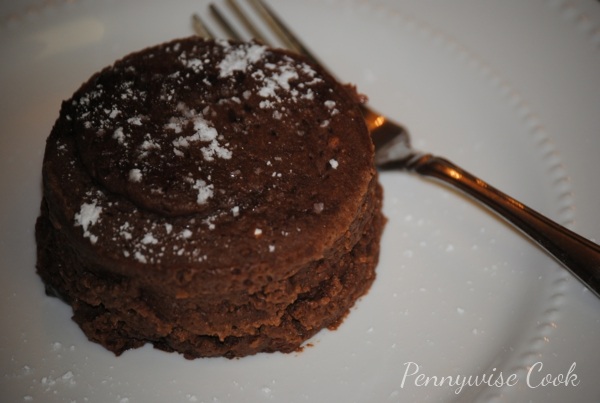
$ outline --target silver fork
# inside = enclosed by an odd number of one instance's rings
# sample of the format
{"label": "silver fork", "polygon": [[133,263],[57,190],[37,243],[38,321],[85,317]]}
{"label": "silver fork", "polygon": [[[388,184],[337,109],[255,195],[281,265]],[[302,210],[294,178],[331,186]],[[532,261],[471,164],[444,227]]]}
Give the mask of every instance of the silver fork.
{"label": "silver fork", "polygon": [[[600,246],[573,232],[514,199],[449,161],[443,158],[427,153],[418,152],[411,148],[409,135],[405,128],[371,109],[367,105],[363,105],[362,110],[375,147],[375,162],[380,170],[401,169],[407,170],[443,181],[470,196],[512,224],[533,240],[560,262],[600,299]],[[263,0],[247,0],[267,26],[282,42],[287,49],[297,52],[324,68],[322,64],[281,19]],[[266,44],[271,45],[265,36],[253,23],[236,0],[225,0],[228,7],[253,38]],[[210,4],[209,9],[212,16],[230,39],[245,40],[215,4]],[[197,34],[204,37],[216,37],[198,14],[193,14],[192,19],[193,27]]]}

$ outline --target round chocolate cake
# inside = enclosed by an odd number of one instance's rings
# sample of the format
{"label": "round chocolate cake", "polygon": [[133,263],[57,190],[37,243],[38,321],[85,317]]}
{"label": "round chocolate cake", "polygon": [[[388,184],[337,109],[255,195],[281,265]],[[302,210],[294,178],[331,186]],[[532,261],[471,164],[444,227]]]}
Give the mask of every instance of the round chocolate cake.
{"label": "round chocolate cake", "polygon": [[253,42],[232,42],[185,38],[136,52],[93,75],[64,105],[47,141],[43,167],[43,201],[36,229],[38,252],[37,270],[50,295],[59,296],[72,306],[75,320],[89,338],[117,354],[150,343],[163,350],[180,352],[187,358],[211,356],[239,357],[260,352],[292,352],[322,328],[337,326],[374,279],[384,218],[381,213],[381,192],[373,162],[373,146],[359,108],[360,98],[351,86],[342,85],[302,57]]}

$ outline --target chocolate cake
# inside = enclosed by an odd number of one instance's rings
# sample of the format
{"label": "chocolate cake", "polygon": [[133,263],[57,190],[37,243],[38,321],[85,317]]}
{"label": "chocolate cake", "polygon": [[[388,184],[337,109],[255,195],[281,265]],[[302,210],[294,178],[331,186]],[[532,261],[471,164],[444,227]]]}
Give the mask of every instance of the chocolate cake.
{"label": "chocolate cake", "polygon": [[214,356],[237,357],[263,352],[293,352],[320,329],[337,326],[360,296],[366,293],[374,279],[382,227],[381,192],[373,162],[373,146],[359,108],[360,98],[352,87],[341,84],[300,56],[252,42],[233,42],[185,38],[135,52],[92,76],[63,106],[47,141],[43,167],[43,201],[36,227],[38,251],[37,269],[50,295],[58,296],[73,307],[73,317],[90,340],[101,344],[116,354],[149,343],[162,350],[180,352],[187,358]]}

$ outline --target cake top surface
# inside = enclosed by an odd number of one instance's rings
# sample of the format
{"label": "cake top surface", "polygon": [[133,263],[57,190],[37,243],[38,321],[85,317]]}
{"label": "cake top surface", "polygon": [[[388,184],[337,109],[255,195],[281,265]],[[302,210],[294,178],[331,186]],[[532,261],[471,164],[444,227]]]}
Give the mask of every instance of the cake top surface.
{"label": "cake top surface", "polygon": [[133,53],[96,74],[63,104],[60,116],[48,140],[45,161],[45,189],[53,189],[48,197],[64,211],[64,218],[91,247],[102,248],[115,259],[128,259],[138,263],[159,265],[167,258],[197,264],[214,255],[216,267],[231,265],[242,256],[265,256],[281,247],[287,256],[307,248],[314,251],[332,244],[348,228],[361,205],[366,190],[374,175],[372,145],[362,118],[356,93],[301,57],[252,42],[207,41],[197,38],[185,38]]}
{"label": "cake top surface", "polygon": [[[305,132],[317,123],[324,135],[332,118],[339,113],[337,88],[330,88],[310,65],[292,58],[269,52],[265,46],[254,43],[231,44],[220,40],[216,46],[205,46],[196,42],[180,42],[124,59],[99,75],[91,86],[73,100],[74,117],[81,133],[76,139],[82,160],[95,180],[112,192],[125,195],[142,207],[167,215],[181,215],[235,207],[237,199],[247,199],[264,191],[266,186],[293,184],[295,179],[282,177],[297,175],[308,168],[294,165],[294,154],[313,149],[327,149],[327,145],[316,143],[314,136],[305,136]],[[333,153],[329,169],[337,167]],[[296,110],[310,111],[300,117]],[[257,138],[257,130],[266,135]]]}

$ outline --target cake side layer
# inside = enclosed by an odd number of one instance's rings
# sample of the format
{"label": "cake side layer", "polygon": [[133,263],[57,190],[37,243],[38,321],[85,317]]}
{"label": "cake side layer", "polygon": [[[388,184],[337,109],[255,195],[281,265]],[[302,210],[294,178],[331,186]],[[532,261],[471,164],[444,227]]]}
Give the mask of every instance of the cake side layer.
{"label": "cake side layer", "polygon": [[[217,312],[208,313],[199,308],[192,299],[183,303],[175,298],[158,297],[140,287],[136,280],[118,277],[109,272],[95,273],[87,271],[76,251],[66,248],[44,212],[38,220],[36,231],[38,242],[38,271],[45,283],[49,294],[63,298],[73,306],[75,320],[90,340],[100,343],[118,355],[127,349],[139,347],[148,342],[161,349],[180,352],[188,358],[215,356],[237,357],[263,352],[283,351],[290,352],[299,348],[303,342],[324,327],[335,327],[345,316],[358,298],[366,293],[374,280],[379,251],[379,241],[385,221],[381,213],[381,188],[377,184],[372,202],[376,212],[365,223],[361,239],[348,253],[333,259],[322,259],[298,275],[266,290],[250,297],[265,303],[239,310],[233,305],[223,310],[221,314],[233,313],[233,317],[224,320],[229,334],[223,328],[220,335],[210,333],[212,322],[211,315],[220,316]],[[279,304],[265,300],[278,298],[283,297]],[[240,318],[251,318],[245,322]]]}

